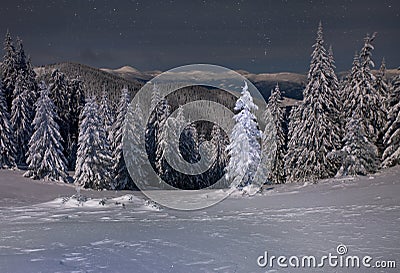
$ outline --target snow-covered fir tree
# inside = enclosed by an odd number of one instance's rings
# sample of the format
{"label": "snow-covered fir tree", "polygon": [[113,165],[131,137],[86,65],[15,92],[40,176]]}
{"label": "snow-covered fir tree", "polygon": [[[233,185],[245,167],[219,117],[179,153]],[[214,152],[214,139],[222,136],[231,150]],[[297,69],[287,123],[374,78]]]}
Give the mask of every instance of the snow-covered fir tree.
{"label": "snow-covered fir tree", "polygon": [[16,168],[15,157],[15,147],[13,131],[12,127],[10,123],[10,117],[8,111],[4,92],[0,81],[0,168]]}
{"label": "snow-covered fir tree", "polygon": [[253,99],[248,89],[247,81],[245,83],[240,96],[235,105],[234,110],[238,113],[233,117],[235,124],[230,136],[230,143],[226,148],[230,157],[230,160],[226,168],[226,178],[232,182],[230,187],[235,187],[242,188],[251,185],[258,167],[260,160],[261,146],[260,148],[261,134],[254,112],[259,108],[254,104]]}
{"label": "snow-covered fir tree", "polygon": [[29,82],[30,98],[33,105],[39,97],[39,89],[38,84],[36,80],[36,76],[37,76],[34,70],[34,68],[29,57],[27,58],[26,69],[26,74],[28,84]]}
{"label": "snow-covered fir tree", "polygon": [[[126,87],[122,89],[117,109],[117,116],[114,124],[112,128],[113,132],[112,142],[113,172],[113,182],[112,187],[117,190],[134,189],[135,185],[128,171],[125,159],[123,152],[123,142],[126,129],[133,130],[133,124],[126,124],[126,120],[127,121],[132,119],[141,118],[132,116],[128,120],[128,108],[130,101],[128,90]],[[140,132],[129,132],[130,135],[135,135]],[[136,129],[140,130],[136,125]],[[133,142],[133,139],[129,140]]]}
{"label": "snow-covered fir tree", "polygon": [[287,152],[284,159],[285,161],[285,165],[286,181],[295,181],[294,173],[290,173],[290,170],[296,169],[297,159],[296,155],[300,153],[299,149],[300,145],[299,144],[301,139],[298,137],[299,131],[294,129],[299,127],[300,120],[302,108],[302,103],[297,104],[292,106],[289,116],[288,137],[288,143],[287,148],[288,146]]}
{"label": "snow-covered fir tree", "polygon": [[151,109],[154,111],[150,114],[149,123],[146,132],[146,150],[148,151],[149,157],[150,162],[153,164],[155,169],[161,174],[165,165],[163,157],[163,141],[161,141],[163,134],[163,128],[168,117],[170,113],[170,107],[166,98],[162,98],[159,90],[157,85],[154,85],[151,101]]}
{"label": "snow-covered fir tree", "polygon": [[[176,117],[169,117],[166,122],[161,131],[161,134],[159,138],[158,149],[157,151],[162,152],[162,155],[160,155],[160,159],[156,162],[161,174],[163,179],[169,183],[174,186],[180,187],[179,182],[183,182],[179,175],[179,173],[175,171],[175,166],[179,166],[179,156],[168,155],[167,159],[167,149],[174,152],[179,153],[175,150],[171,150],[172,147],[177,147],[179,150],[180,138],[180,129],[184,128],[185,124],[185,118],[183,115],[183,111],[182,107],[178,107]],[[182,151],[178,152],[182,155]],[[189,139],[184,139],[187,140],[189,141]],[[187,152],[186,150],[183,152]]]}
{"label": "snow-covered fir tree", "polygon": [[349,119],[345,129],[346,134],[343,140],[344,142],[344,146],[341,151],[342,153],[342,164],[337,174],[338,176],[351,175],[365,175],[373,172],[376,170],[378,161],[378,150],[374,143],[371,142],[367,137],[361,119],[356,112],[351,119]]}
{"label": "snow-covered fir tree", "polygon": [[28,150],[28,144],[32,134],[33,107],[30,95],[29,85],[25,80],[26,78],[23,71],[21,70],[16,80],[13,94],[14,98],[12,102],[11,113],[11,123],[13,127],[14,134],[14,138],[16,145],[16,164],[25,164],[26,157],[26,153]]}
{"label": "snow-covered fir tree", "polygon": [[16,39],[16,44],[15,51],[17,63],[17,70],[27,70],[27,59],[23,45],[22,41],[18,36]]}
{"label": "snow-covered fir tree", "polygon": [[[391,88],[389,89],[389,93],[387,97],[385,105],[388,110],[388,111],[400,101],[400,75],[398,75],[394,77],[391,83]],[[389,115],[389,119],[393,119],[396,117]]]}
{"label": "snow-covered fir tree", "polygon": [[55,120],[57,118],[54,104],[49,97],[49,90],[43,81],[40,86],[41,91],[40,96],[35,105],[36,107],[36,114],[33,123],[34,131],[29,143],[29,149],[27,153],[27,157],[28,171],[23,175],[35,179],[42,179],[63,182],[67,182],[67,169],[65,163],[66,160],[63,153],[63,148],[61,144],[61,136],[59,132],[59,127]]}
{"label": "snow-covered fir tree", "polygon": [[[331,94],[334,95],[338,95],[339,89],[339,81],[337,78],[335,71],[336,66],[335,65],[334,55],[332,46],[330,46],[328,50],[328,63],[329,63],[328,67],[329,71],[329,76],[328,80],[330,84],[331,90],[335,92],[337,94]],[[339,98],[334,98],[337,99]]]}
{"label": "snow-covered fir tree", "polygon": [[[128,184],[130,183],[129,179],[146,185],[146,181],[148,178],[147,161],[148,163],[147,155],[142,146],[145,140],[145,129],[142,125],[144,117],[141,108],[140,103],[137,103],[133,110],[130,105],[126,114],[126,121],[130,121],[125,124],[125,132],[122,140],[125,148],[124,152],[125,165],[120,164],[121,168],[117,178],[123,178],[122,181],[126,181],[126,185],[133,189],[134,184]],[[133,168],[135,169],[135,177],[123,177],[130,174],[126,172],[126,168],[129,170]]]}
{"label": "snow-covered fir tree", "polygon": [[332,93],[329,98],[333,107],[329,110],[331,111],[330,115],[334,121],[334,123],[338,125],[337,132],[341,138],[343,134],[342,130],[344,126],[341,116],[342,112],[343,102],[340,96],[341,92],[340,84],[335,72],[335,67],[336,69],[335,63],[333,49],[331,45],[328,50],[328,64],[329,76],[327,80]]}
{"label": "snow-covered fir tree", "polygon": [[384,146],[385,148],[383,152],[382,159],[382,167],[386,168],[389,167],[400,164],[400,77],[399,75],[394,78],[392,85],[392,89],[389,96],[387,105],[388,107],[388,121],[386,126],[385,133],[383,140]]}
{"label": "snow-covered fir tree", "polygon": [[157,85],[155,84],[153,84],[153,90],[151,96],[151,101],[150,108],[154,110],[159,102],[160,102],[162,98],[161,97],[160,91]]}
{"label": "snow-covered fir tree", "polygon": [[344,121],[352,117],[353,110],[355,109],[354,105],[355,105],[360,93],[360,88],[358,84],[359,79],[360,75],[360,64],[358,52],[356,51],[354,55],[352,66],[350,73],[347,77],[344,83],[340,94],[342,98],[343,108],[343,112],[341,116]]}
{"label": "snow-covered fir tree", "polygon": [[[229,140],[224,133],[220,126],[216,124],[214,124],[212,128],[211,135],[211,142],[213,145],[215,150],[214,151],[214,156],[215,160],[212,166],[214,176],[218,178],[222,177],[225,173],[225,167],[227,166],[228,160],[228,155],[226,151],[225,151],[228,144],[229,144]],[[230,185],[222,185],[227,187]]]}
{"label": "snow-covered fir tree", "polygon": [[3,60],[1,64],[1,69],[3,73],[2,82],[4,90],[7,106],[8,111],[11,112],[11,106],[13,98],[13,94],[15,87],[15,81],[18,75],[18,68],[16,51],[13,43],[11,35],[9,31],[7,31],[4,42],[4,49],[5,55],[3,56]]}
{"label": "snow-covered fir tree", "polygon": [[183,159],[190,163],[195,163],[199,161],[200,160],[199,145],[199,140],[197,130],[194,123],[190,123],[185,126],[184,130],[183,130],[180,138],[179,149],[182,155]]}
{"label": "snow-covered fir tree", "polygon": [[76,161],[77,144],[79,132],[79,117],[81,113],[85,103],[84,85],[82,80],[79,76],[69,81],[69,85],[70,103],[69,102],[70,130],[66,144],[67,148],[66,152],[67,156],[68,166],[70,170],[74,170]]}
{"label": "snow-covered fir tree", "polygon": [[148,125],[146,129],[146,139],[145,143],[146,147],[146,150],[149,156],[149,160],[154,168],[156,168],[155,165],[156,152],[157,144],[157,139],[159,127],[157,108],[158,104],[161,100],[160,90],[158,88],[156,84],[153,85],[153,90],[151,96],[151,101],[150,108],[153,112],[149,113],[149,121]]}
{"label": "snow-covered fir tree", "polygon": [[375,88],[375,77],[372,73],[371,68],[375,65],[371,59],[373,47],[372,43],[376,35],[366,36],[364,45],[360,52],[360,65],[359,70],[355,75],[352,99],[348,100],[346,103],[349,113],[354,114],[357,110],[357,115],[361,118],[368,138],[372,143],[379,143],[379,137],[381,134],[385,123],[385,119],[383,110],[382,99],[381,97]]}
{"label": "snow-covered fir tree", "polygon": [[108,97],[108,93],[104,88],[103,91],[101,95],[101,99],[100,104],[99,113],[103,121],[104,128],[105,128],[109,141],[111,141],[112,137],[112,126],[114,122],[114,114],[111,107],[111,103]]}
{"label": "snow-covered fir tree", "polygon": [[70,124],[69,122],[71,118],[69,109],[70,97],[69,91],[68,80],[64,73],[60,72],[58,69],[54,69],[51,74],[50,84],[49,85],[50,93],[50,97],[54,103],[56,107],[56,111],[58,116],[58,120],[56,120],[59,125],[60,129],[60,133],[63,139],[62,144],[66,152],[68,149],[68,138],[70,131]]}
{"label": "snow-covered fir tree", "polygon": [[296,118],[291,122],[289,135],[291,139],[288,144],[288,152],[285,158],[285,166],[287,174],[287,180],[290,182],[321,179],[334,176],[339,166],[336,158],[331,159],[331,154],[339,149],[341,145],[340,126],[338,119],[340,103],[337,97],[333,98],[332,94],[338,94],[336,90],[332,90],[333,85],[331,62],[324,47],[323,32],[321,23],[320,23],[310,65],[310,70],[308,74],[308,82],[303,92],[304,98],[301,105],[294,111],[292,118]]}
{"label": "snow-covered fir tree", "polygon": [[[32,109],[34,108],[33,106],[35,103],[38,96],[37,93],[38,87],[36,81],[36,74],[33,69],[31,62],[30,64],[30,59],[26,57],[25,52],[23,45],[22,40],[17,37],[16,44],[16,50],[15,48],[16,55],[18,75],[23,77],[24,84],[30,104],[32,105]],[[15,98],[18,94],[13,93],[13,98]],[[14,91],[15,93],[15,88]]]}
{"label": "snow-covered fir tree", "polygon": [[[380,96],[382,101],[383,100],[389,95],[389,87],[388,83],[386,79],[386,68],[385,59],[382,59],[381,65],[379,71],[376,76],[375,84],[375,88]],[[385,106],[384,103],[383,106]],[[383,109],[386,110],[386,109],[387,108]]]}
{"label": "snow-covered fir tree", "polygon": [[101,189],[109,189],[111,183],[112,175],[111,171],[112,159],[105,130],[102,125],[102,121],[98,113],[98,105],[94,98],[87,98],[84,108],[81,114],[80,131],[79,130],[78,146],[76,168],[74,178],[76,184],[82,187],[100,190]]}
{"label": "snow-covered fir tree", "polygon": [[[266,119],[273,119],[266,121],[273,123],[270,125],[274,126],[274,130],[269,130],[264,132],[263,141],[266,145],[271,142],[275,142],[273,154],[272,153],[270,160],[272,161],[270,168],[271,170],[267,177],[270,183],[277,184],[285,183],[285,173],[284,158],[286,153],[285,140],[285,136],[283,128],[285,122],[284,115],[284,111],[282,108],[282,98],[278,83],[277,82],[275,89],[271,91],[271,95],[269,98],[265,115]],[[267,125],[266,128],[270,128]]]}

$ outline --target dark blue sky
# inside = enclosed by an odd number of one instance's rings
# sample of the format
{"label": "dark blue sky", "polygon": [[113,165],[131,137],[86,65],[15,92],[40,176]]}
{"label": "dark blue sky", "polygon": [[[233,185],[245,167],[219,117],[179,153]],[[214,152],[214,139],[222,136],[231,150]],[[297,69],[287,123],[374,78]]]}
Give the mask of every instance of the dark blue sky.
{"label": "dark blue sky", "polygon": [[41,0],[35,1],[7,0],[0,3],[0,35],[4,35],[8,28],[14,36],[22,37],[27,51],[36,65],[67,61],[79,62],[98,67],[119,67],[128,64],[142,70],[164,70],[189,63],[212,63],[235,69],[243,69],[252,72],[273,72],[284,71],[307,72],[316,30],[319,20],[323,21],[326,44],[333,46],[338,70],[345,70],[350,67],[355,50],[359,50],[367,33],[379,32],[375,42],[374,59],[378,66],[384,56],[388,67],[398,67],[400,63],[398,50],[400,43],[400,1],[343,1],[207,1],[127,1],[85,0],[57,1]]}

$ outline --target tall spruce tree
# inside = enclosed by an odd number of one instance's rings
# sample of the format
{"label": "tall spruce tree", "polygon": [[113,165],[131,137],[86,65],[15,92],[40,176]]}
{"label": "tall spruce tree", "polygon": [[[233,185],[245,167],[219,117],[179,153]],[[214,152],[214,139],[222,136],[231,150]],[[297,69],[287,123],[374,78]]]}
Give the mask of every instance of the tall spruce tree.
{"label": "tall spruce tree", "polygon": [[33,121],[34,131],[29,143],[29,148],[27,155],[28,171],[23,175],[35,179],[42,179],[55,181],[66,182],[68,176],[63,153],[63,148],[60,142],[61,140],[61,136],[59,132],[59,127],[55,120],[57,118],[54,104],[49,97],[49,91],[46,85],[43,82],[40,87],[41,89],[40,96],[36,104],[36,114]]}
{"label": "tall spruce tree", "polygon": [[308,77],[308,82],[303,92],[304,99],[301,105],[295,114],[298,119],[290,126],[291,132],[289,133],[292,139],[289,142],[288,149],[288,153],[286,157],[286,169],[288,176],[288,182],[299,181],[314,180],[324,178],[331,177],[336,173],[339,166],[337,160],[332,160],[330,154],[340,149],[341,140],[340,133],[340,124],[337,123],[339,112],[338,107],[340,103],[336,97],[331,94],[337,94],[338,90],[331,90],[334,86],[332,76],[332,66],[324,46],[322,23],[318,28],[316,41],[312,55]]}
{"label": "tall spruce tree", "polygon": [[[171,185],[181,187],[184,181],[180,178],[180,174],[174,171],[174,166],[177,166],[179,163],[179,156],[173,157],[169,156],[167,157],[167,151],[172,147],[179,147],[178,150],[171,150],[175,153],[180,153],[186,156],[188,151],[186,150],[187,146],[178,146],[183,143],[189,144],[189,141],[193,141],[193,138],[183,140],[182,143],[180,141],[180,130],[185,124],[185,120],[181,106],[177,110],[177,115],[174,117],[169,117],[165,122],[165,124],[162,129],[158,144],[158,152],[162,152],[160,159],[156,162],[160,173],[162,174],[162,180],[167,181]],[[189,162],[191,160],[189,154]],[[184,149],[182,152],[180,148]]]}
{"label": "tall spruce tree", "polygon": [[55,105],[58,118],[57,122],[60,128],[60,133],[62,137],[62,144],[64,148],[65,154],[68,149],[68,138],[70,131],[70,120],[71,120],[69,108],[70,100],[68,80],[64,73],[60,72],[58,69],[54,69],[51,74],[50,85],[49,84],[50,93],[50,97]]}
{"label": "tall spruce tree", "polygon": [[167,166],[167,162],[164,156],[165,151],[168,144],[167,136],[166,132],[168,115],[170,115],[170,107],[166,98],[162,98],[160,102],[156,107],[156,120],[154,124],[156,129],[156,133],[155,135],[156,139],[155,156],[155,165],[158,172],[161,176],[166,176]]}
{"label": "tall spruce tree", "polygon": [[29,85],[26,81],[26,78],[24,74],[24,71],[20,70],[17,79],[15,83],[14,93],[14,98],[12,102],[11,113],[11,123],[13,127],[14,133],[14,138],[16,145],[16,164],[25,164],[26,157],[26,153],[28,150],[28,144],[32,134],[33,107],[30,95]]}
{"label": "tall spruce tree", "polygon": [[79,117],[81,113],[85,103],[84,84],[81,78],[77,77],[69,81],[69,85],[68,83],[70,97],[69,110],[70,122],[68,140],[66,144],[67,148],[66,152],[69,170],[75,170],[77,146],[79,131]]}
{"label": "tall spruce tree", "polygon": [[153,113],[151,113],[149,120],[149,124],[146,131],[146,149],[148,152],[150,161],[158,172],[162,174],[163,170],[163,166],[165,166],[163,156],[163,143],[162,139],[163,135],[163,128],[167,119],[170,114],[170,106],[166,98],[162,98],[159,91],[158,86],[154,85],[151,101],[151,109],[153,109]]}
{"label": "tall spruce tree", "polygon": [[288,143],[287,148],[288,146],[287,152],[284,159],[285,161],[285,165],[286,181],[295,181],[296,177],[294,175],[296,174],[290,171],[296,168],[298,158],[295,156],[300,153],[299,149],[300,145],[299,146],[300,139],[298,136],[299,131],[294,129],[300,127],[300,120],[302,108],[302,104],[301,103],[293,105],[290,111],[289,117],[288,136]]}
{"label": "tall spruce tree", "polygon": [[4,50],[5,54],[3,57],[3,61],[1,64],[2,71],[3,73],[2,82],[4,90],[7,106],[8,112],[11,113],[11,107],[13,98],[13,94],[15,87],[15,82],[18,75],[18,64],[16,51],[13,43],[11,35],[9,31],[7,31],[4,42]]}
{"label": "tall spruce tree", "polygon": [[[329,86],[332,92],[332,93],[329,99],[334,107],[330,108],[330,115],[336,125],[337,123],[338,129],[337,133],[342,139],[344,126],[342,118],[343,108],[343,102],[340,96],[341,92],[341,88],[340,83],[336,75],[335,70],[336,69],[333,50],[331,45],[328,50],[328,61],[329,77],[327,78]],[[336,147],[340,149],[340,145]]]}
{"label": "tall spruce tree", "polygon": [[[131,190],[135,188],[135,185],[128,171],[125,159],[123,152],[123,143],[125,131],[128,127],[132,131],[132,124],[126,124],[127,119],[128,109],[130,101],[128,90],[126,87],[122,89],[117,109],[117,116],[114,124],[112,129],[113,131],[112,136],[112,143],[113,171],[113,188],[119,190]],[[129,135],[136,135],[136,132],[130,132]],[[139,118],[138,116],[133,118]]]}
{"label": "tall spruce tree", "polygon": [[351,71],[347,78],[342,91],[341,96],[343,99],[343,120],[349,120],[353,115],[354,109],[356,109],[356,102],[358,101],[360,94],[360,87],[358,83],[360,78],[361,78],[360,73],[360,61],[359,57],[358,52],[355,52],[352,65]]}
{"label": "tall spruce tree", "polygon": [[[140,104],[138,102],[133,109],[129,106],[126,116],[125,120],[131,122],[125,123],[125,132],[122,141],[125,148],[123,157],[126,165],[118,164],[113,168],[116,169],[120,166],[119,171],[115,180],[122,179],[122,181],[129,181],[129,178],[123,176],[130,174],[125,171],[134,168],[135,172],[135,177],[130,177],[133,181],[142,184],[147,185],[148,176],[147,161],[148,163],[147,155],[142,146],[145,140],[145,128],[141,125],[144,119]],[[133,188],[134,184],[125,183],[125,185],[130,186],[127,188]]]}
{"label": "tall spruce tree", "polygon": [[145,143],[147,152],[149,156],[149,160],[152,165],[154,169],[157,169],[156,164],[156,154],[158,143],[158,137],[161,135],[160,130],[160,125],[161,123],[160,118],[165,118],[161,110],[161,104],[166,104],[161,102],[162,100],[158,86],[154,83],[153,90],[151,96],[151,100],[150,109],[153,110],[149,115],[149,120],[148,125],[146,129],[146,139]]}
{"label": "tall spruce tree", "polygon": [[80,129],[78,141],[78,146],[76,168],[74,177],[75,183],[79,186],[86,188],[90,188],[99,190],[104,189],[109,189],[110,187],[112,177],[111,168],[111,163],[112,159],[105,130],[98,113],[98,106],[94,98],[88,98],[81,115]]}
{"label": "tall spruce tree", "polygon": [[13,131],[12,127],[10,123],[10,117],[8,111],[4,92],[2,87],[1,80],[0,83],[0,168],[16,168],[15,157],[15,147]]}
{"label": "tall spruce tree", "polygon": [[[272,162],[271,166],[271,170],[267,177],[270,182],[274,184],[278,184],[285,183],[286,176],[285,173],[284,158],[286,153],[285,140],[285,136],[283,128],[285,122],[284,117],[284,111],[282,108],[282,98],[278,83],[277,82],[275,89],[271,91],[271,95],[269,98],[267,106],[267,111],[265,115],[266,119],[273,119],[266,121],[273,123],[270,125],[274,126],[274,130],[269,130],[264,132],[264,139],[263,143],[271,142],[275,142],[273,153],[270,158]],[[270,128],[267,125],[266,128]]]}
{"label": "tall spruce tree", "polygon": [[114,114],[111,107],[111,102],[109,99],[107,91],[104,88],[103,91],[101,95],[101,99],[100,104],[99,113],[102,118],[103,122],[103,125],[106,131],[109,141],[111,141],[112,137],[112,126],[114,122]]}
{"label": "tall spruce tree", "polygon": [[375,77],[372,73],[371,69],[374,65],[372,58],[372,51],[374,48],[372,43],[375,38],[375,34],[370,37],[368,34],[364,40],[365,42],[363,47],[360,52],[360,70],[357,79],[357,84],[359,88],[358,97],[353,101],[351,101],[351,106],[352,112],[357,112],[358,116],[363,120],[363,124],[369,140],[374,143],[378,143],[385,123],[385,120],[382,103],[382,99],[375,87]]}
{"label": "tall spruce tree", "polygon": [[[15,52],[16,56],[16,68],[18,72],[18,75],[23,75],[27,93],[31,104],[34,105],[37,98],[37,93],[38,87],[36,81],[36,74],[33,69],[30,59],[26,56],[22,41],[21,39],[17,37],[16,44]],[[13,94],[14,99],[17,94]]]}
{"label": "tall spruce tree", "polygon": [[235,125],[231,133],[230,139],[231,141],[227,148],[230,160],[226,168],[226,176],[228,180],[232,181],[231,187],[235,187],[242,188],[252,184],[255,175],[260,161],[261,148],[260,143],[262,134],[258,128],[257,120],[254,113],[258,108],[256,104],[254,104],[253,99],[248,89],[247,81],[245,83],[241,95],[237,101],[234,109],[237,113],[233,118],[235,122]]}

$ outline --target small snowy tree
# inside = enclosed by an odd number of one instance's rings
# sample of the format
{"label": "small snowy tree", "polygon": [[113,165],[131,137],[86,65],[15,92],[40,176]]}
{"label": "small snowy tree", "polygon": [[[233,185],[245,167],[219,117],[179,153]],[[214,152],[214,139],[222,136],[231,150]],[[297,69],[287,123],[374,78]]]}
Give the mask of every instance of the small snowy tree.
{"label": "small snowy tree", "polygon": [[370,142],[366,135],[363,127],[361,123],[363,121],[355,114],[348,122],[346,126],[346,134],[343,140],[344,142],[344,146],[341,151],[342,151],[342,164],[337,174],[338,176],[351,175],[365,175],[373,172],[376,170],[378,161],[378,150],[374,143]]}
{"label": "small snowy tree", "polygon": [[5,97],[1,82],[0,83],[0,168],[16,168],[15,157],[15,144],[13,140],[13,132],[12,127],[10,123],[10,118],[9,114],[7,110],[7,106]]}
{"label": "small snowy tree", "polygon": [[[272,120],[267,120],[268,124],[270,121],[274,127],[272,130],[265,131],[263,136],[264,140],[263,143],[267,144],[273,142],[275,143],[274,148],[273,154],[271,156],[272,163],[271,166],[271,172],[267,176],[269,181],[274,184],[278,184],[285,183],[285,177],[284,158],[286,153],[285,142],[285,135],[283,131],[284,119],[284,112],[282,108],[282,98],[278,83],[277,82],[275,89],[271,93],[268,103],[267,107],[267,111],[265,114],[265,118],[268,119],[270,114]],[[269,129],[269,125],[265,127]]]}
{"label": "small snowy tree", "polygon": [[[112,148],[112,153],[114,165],[113,166],[114,175],[113,188],[119,190],[129,189],[131,190],[135,188],[135,184],[134,184],[130,175],[128,171],[125,159],[123,152],[123,143],[125,131],[128,127],[132,131],[132,124],[126,124],[126,121],[130,120],[127,115],[128,113],[128,108],[130,100],[127,88],[122,89],[117,109],[117,117],[113,126],[112,131],[113,129]],[[132,134],[136,135],[136,132],[129,132]],[[131,118],[138,118],[140,117],[135,117],[131,116]]]}
{"label": "small snowy tree", "polygon": [[11,113],[11,123],[13,127],[14,133],[14,139],[16,143],[16,164],[25,164],[25,156],[28,149],[28,145],[32,132],[33,108],[32,101],[30,100],[29,91],[25,78],[23,71],[20,71],[15,84],[14,94],[14,98],[12,102]]}
{"label": "small snowy tree", "polygon": [[243,188],[251,184],[258,167],[260,160],[261,146],[260,148],[261,135],[255,115],[253,113],[259,108],[253,103],[253,99],[248,89],[247,82],[245,82],[241,95],[237,101],[234,110],[238,112],[233,118],[235,122],[235,124],[230,137],[230,143],[227,147],[227,150],[230,157],[230,160],[226,169],[226,178],[232,181],[231,187]]}
{"label": "small snowy tree", "polygon": [[82,187],[96,189],[98,190],[110,188],[111,178],[112,180],[111,167],[111,163],[112,159],[105,130],[98,113],[98,106],[94,98],[88,98],[81,115],[80,132],[79,131],[76,168],[74,178],[76,184]]}
{"label": "small snowy tree", "polygon": [[49,97],[49,91],[46,85],[43,82],[40,87],[41,89],[41,94],[36,104],[36,114],[33,122],[34,132],[29,142],[29,149],[27,155],[28,171],[23,175],[35,179],[43,179],[63,182],[67,182],[67,171],[65,163],[66,160],[63,154],[63,148],[60,142],[61,138],[58,125],[55,120],[56,118],[55,106]]}

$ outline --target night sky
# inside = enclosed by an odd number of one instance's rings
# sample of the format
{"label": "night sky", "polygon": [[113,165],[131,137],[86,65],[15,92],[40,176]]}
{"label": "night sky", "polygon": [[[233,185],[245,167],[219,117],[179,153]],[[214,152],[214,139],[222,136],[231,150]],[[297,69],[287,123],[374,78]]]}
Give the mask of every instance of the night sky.
{"label": "night sky", "polygon": [[324,26],[325,42],[333,46],[338,71],[349,69],[355,51],[361,48],[364,36],[368,33],[379,32],[375,42],[374,60],[378,66],[383,56],[389,68],[397,68],[400,64],[399,48],[400,44],[400,1],[342,1],[207,1],[113,1],[99,0],[53,1],[45,0],[33,1],[7,0],[0,3],[0,34],[3,38],[8,28],[13,36],[19,36],[23,39],[25,48],[35,65],[69,61],[82,63],[98,67],[116,68],[125,65],[130,65],[141,70],[164,70],[185,64],[198,63],[208,63],[221,65],[233,69],[242,69],[252,72],[269,72],[290,71],[303,73],[307,71],[318,22],[321,20]]}

